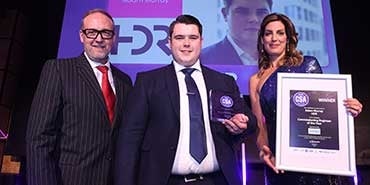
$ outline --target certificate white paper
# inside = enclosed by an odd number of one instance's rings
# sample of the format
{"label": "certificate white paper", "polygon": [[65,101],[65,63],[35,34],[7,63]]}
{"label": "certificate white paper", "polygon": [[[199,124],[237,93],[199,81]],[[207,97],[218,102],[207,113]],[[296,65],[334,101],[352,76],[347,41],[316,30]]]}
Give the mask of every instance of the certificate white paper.
{"label": "certificate white paper", "polygon": [[343,103],[344,99],[352,97],[352,89],[351,76],[343,74],[318,74],[296,73],[278,73],[277,110],[276,147],[276,167],[281,170],[314,173],[352,176],[356,176],[355,151],[354,132],[353,117],[347,112]]}

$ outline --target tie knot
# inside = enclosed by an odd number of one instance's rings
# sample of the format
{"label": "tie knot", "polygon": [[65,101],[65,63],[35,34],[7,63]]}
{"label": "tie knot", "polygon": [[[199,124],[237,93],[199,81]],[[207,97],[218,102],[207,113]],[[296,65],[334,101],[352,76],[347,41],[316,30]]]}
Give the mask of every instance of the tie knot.
{"label": "tie knot", "polygon": [[185,68],[181,70],[185,75],[189,75],[190,76],[191,75],[194,70],[195,72],[195,68]]}
{"label": "tie knot", "polygon": [[108,67],[106,66],[97,66],[97,68],[100,72],[105,73],[108,71]]}

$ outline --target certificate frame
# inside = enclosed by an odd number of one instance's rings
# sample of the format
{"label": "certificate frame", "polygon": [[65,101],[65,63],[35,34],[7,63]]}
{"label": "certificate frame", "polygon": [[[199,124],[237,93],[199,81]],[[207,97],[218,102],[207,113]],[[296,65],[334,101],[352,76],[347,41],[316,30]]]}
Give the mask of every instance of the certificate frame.
{"label": "certificate frame", "polygon": [[278,73],[277,78],[277,104],[276,147],[276,167],[280,170],[345,176],[356,176],[355,149],[354,124],[352,116],[347,112],[343,102],[344,99],[352,97],[352,88],[351,75],[347,74],[323,74],[301,73]]}

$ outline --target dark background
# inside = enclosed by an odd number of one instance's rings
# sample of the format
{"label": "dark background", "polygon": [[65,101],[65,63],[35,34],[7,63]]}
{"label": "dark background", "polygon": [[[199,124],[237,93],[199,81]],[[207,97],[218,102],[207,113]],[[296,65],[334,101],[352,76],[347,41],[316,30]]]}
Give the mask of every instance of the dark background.
{"label": "dark background", "polygon": [[[18,11],[23,15],[25,20],[23,26],[25,34],[24,49],[25,47],[24,60],[21,69],[17,93],[14,94],[15,98],[9,129],[9,138],[6,144],[5,153],[23,158],[25,154],[24,147],[24,139],[26,124],[29,108],[42,66],[47,59],[56,57],[64,10],[65,0],[34,1],[28,0],[8,0],[0,4],[0,19],[5,11],[5,10],[14,9]],[[369,76],[370,72],[367,68],[370,62],[370,22],[368,13],[370,9],[361,2],[332,0],[331,4],[334,29],[340,73],[352,75],[353,96],[359,99],[364,105],[363,112],[355,119],[356,149],[358,153],[366,149],[370,151],[369,137],[370,133],[370,111],[369,107],[370,103],[369,97],[370,93]],[[368,174],[370,154],[365,152],[364,156],[366,160],[357,160],[359,165],[358,170],[366,169]],[[79,16],[75,19],[81,19]]]}

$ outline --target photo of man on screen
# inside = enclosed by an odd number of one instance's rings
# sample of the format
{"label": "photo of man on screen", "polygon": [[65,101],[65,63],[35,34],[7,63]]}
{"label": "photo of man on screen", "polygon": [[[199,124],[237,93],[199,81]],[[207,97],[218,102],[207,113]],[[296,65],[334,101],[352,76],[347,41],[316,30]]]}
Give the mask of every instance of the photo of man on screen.
{"label": "photo of man on screen", "polygon": [[271,12],[272,4],[272,0],[223,0],[224,6],[221,10],[224,19],[228,27],[228,32],[224,38],[220,41],[203,49],[201,56],[201,60],[203,64],[228,65],[257,65],[257,61],[258,53],[256,49],[256,45],[259,26],[264,16]]}

